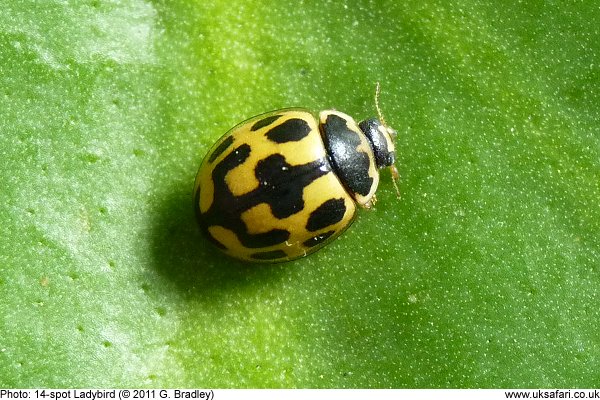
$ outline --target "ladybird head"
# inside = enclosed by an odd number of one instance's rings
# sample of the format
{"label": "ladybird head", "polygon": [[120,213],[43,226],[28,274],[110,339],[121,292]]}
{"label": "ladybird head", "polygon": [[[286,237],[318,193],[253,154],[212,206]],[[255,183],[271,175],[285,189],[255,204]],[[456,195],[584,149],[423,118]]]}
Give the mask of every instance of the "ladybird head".
{"label": "ladybird head", "polygon": [[394,184],[398,197],[401,197],[397,183],[399,176],[398,171],[395,165],[395,141],[397,136],[397,132],[386,124],[379,106],[379,96],[380,88],[379,83],[376,84],[375,102],[378,118],[371,118],[364,120],[359,123],[359,127],[368,139],[374,153],[376,164],[378,168],[389,168],[391,172]]}
{"label": "ladybird head", "polygon": [[395,149],[394,142],[397,134],[396,131],[386,126],[378,119],[373,117],[362,121],[359,123],[359,127],[368,139],[374,154],[377,167],[381,169],[394,165],[395,161]]}

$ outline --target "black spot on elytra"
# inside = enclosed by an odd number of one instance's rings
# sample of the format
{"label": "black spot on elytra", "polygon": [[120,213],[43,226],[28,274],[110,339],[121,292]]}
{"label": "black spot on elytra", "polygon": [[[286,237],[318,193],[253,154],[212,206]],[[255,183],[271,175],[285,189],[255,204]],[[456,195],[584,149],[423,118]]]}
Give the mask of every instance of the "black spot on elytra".
{"label": "black spot on elytra", "polygon": [[280,115],[274,115],[262,119],[258,121],[252,126],[250,130],[252,131],[256,131],[264,127],[269,125],[274,122],[282,116]]}
{"label": "black spot on elytra", "polygon": [[255,175],[259,182],[261,190],[261,196],[264,196],[263,200],[269,203],[274,216],[278,218],[285,218],[290,216],[301,210],[304,206],[304,202],[302,196],[303,189],[309,184],[317,178],[324,175],[323,171],[314,171],[315,168],[322,164],[320,160],[316,162],[307,164],[303,166],[292,166],[286,163],[284,157],[280,154],[274,154],[258,162],[255,171]]}
{"label": "black spot on elytra", "polygon": [[234,140],[233,136],[229,136],[219,144],[214,150],[211,154],[208,160],[210,164],[211,163],[216,159],[232,144]]}
{"label": "black spot on elytra", "polygon": [[274,260],[281,259],[287,257],[287,255],[284,251],[280,250],[275,250],[273,251],[259,252],[251,254],[250,257],[257,260]]}
{"label": "black spot on elytra", "polygon": [[283,143],[295,141],[299,141],[308,136],[311,131],[311,129],[307,122],[302,119],[294,118],[286,121],[274,127],[265,133],[268,139],[277,143]]}
{"label": "black spot on elytra", "polygon": [[[249,233],[246,226],[241,217],[244,212],[260,204],[267,204],[276,218],[286,218],[298,212],[304,208],[304,202],[302,196],[304,188],[316,179],[330,172],[332,168],[324,158],[306,164],[293,166],[287,163],[284,156],[280,154],[274,154],[258,162],[254,171],[255,176],[259,183],[257,188],[245,194],[238,196],[233,195],[225,181],[225,177],[229,171],[243,164],[250,155],[251,148],[247,143],[234,149],[212,168],[212,177],[214,188],[214,199],[210,207],[204,214],[199,211],[199,195],[201,188],[197,190],[195,203],[197,216],[202,230],[211,241],[216,242],[207,229],[212,226],[221,226],[235,233],[244,247],[251,248],[261,248],[283,243],[289,239],[290,234],[287,230],[273,229],[267,232],[256,234]],[[223,244],[219,243],[219,247],[224,248]]]}
{"label": "black spot on elytra", "polygon": [[334,224],[342,220],[345,214],[346,210],[344,199],[340,198],[341,199],[330,199],[323,203],[315,210],[311,213],[306,226],[306,229],[312,232],[317,231]]}
{"label": "black spot on elytra", "polygon": [[307,247],[313,247],[321,243],[322,243],[330,237],[335,231],[328,231],[321,234],[315,236],[303,242],[303,245]]}
{"label": "black spot on elytra", "polygon": [[276,244],[282,243],[289,239],[290,233],[286,230],[274,229],[267,232],[249,235],[244,243],[245,246],[251,248],[258,248],[270,246]]}
{"label": "black spot on elytra", "polygon": [[340,178],[345,186],[353,193],[357,193],[364,196],[368,195],[373,184],[373,178],[369,176],[370,159],[368,153],[361,151],[357,151],[357,147],[361,144],[361,139],[359,133],[349,128],[345,119],[342,118],[337,115],[332,114],[327,117],[325,122],[322,126],[324,143],[333,162],[337,174]]}

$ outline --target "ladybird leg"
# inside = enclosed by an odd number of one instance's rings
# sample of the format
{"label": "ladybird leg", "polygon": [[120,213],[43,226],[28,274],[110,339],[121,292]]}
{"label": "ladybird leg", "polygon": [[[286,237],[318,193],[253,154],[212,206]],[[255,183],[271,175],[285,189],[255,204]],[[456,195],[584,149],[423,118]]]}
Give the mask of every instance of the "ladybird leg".
{"label": "ladybird leg", "polygon": [[397,197],[398,198],[402,197],[401,196],[398,184],[399,178],[399,174],[398,170],[396,166],[392,164],[389,168],[392,176],[392,180],[396,191]]}
{"label": "ladybird leg", "polygon": [[372,208],[376,203],[377,202],[377,198],[375,194],[373,194],[373,195],[369,200],[368,202],[362,205],[362,207],[368,210]]}

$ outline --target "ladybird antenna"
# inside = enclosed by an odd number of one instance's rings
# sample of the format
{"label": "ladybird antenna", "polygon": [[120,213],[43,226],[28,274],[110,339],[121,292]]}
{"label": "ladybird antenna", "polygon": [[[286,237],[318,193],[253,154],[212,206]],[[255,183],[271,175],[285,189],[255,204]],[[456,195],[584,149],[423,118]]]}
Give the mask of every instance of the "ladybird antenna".
{"label": "ladybird antenna", "polygon": [[398,182],[400,177],[399,178],[399,173],[397,168],[393,163],[389,168],[392,176],[392,180],[396,193],[398,199],[399,199],[401,198],[401,194],[399,188]]}
{"label": "ladybird antenna", "polygon": [[380,83],[376,81],[375,98],[375,105],[379,120],[384,126],[388,126],[387,125],[384,118],[380,108],[379,102],[380,90]]}
{"label": "ladybird antenna", "polygon": [[[386,129],[391,130],[387,125],[384,118],[379,104],[380,88],[380,83],[376,81],[375,98],[375,105],[379,120]],[[397,167],[393,164],[389,166],[389,168],[391,173],[392,179],[393,184],[398,198],[402,197],[401,196],[398,183],[399,179],[399,173]]]}

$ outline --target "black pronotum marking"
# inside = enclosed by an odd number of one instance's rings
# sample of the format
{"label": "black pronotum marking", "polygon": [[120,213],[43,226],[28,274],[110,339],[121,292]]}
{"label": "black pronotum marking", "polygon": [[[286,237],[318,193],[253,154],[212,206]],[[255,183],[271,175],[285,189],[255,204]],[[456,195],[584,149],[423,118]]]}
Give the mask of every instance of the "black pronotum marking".
{"label": "black pronotum marking", "polygon": [[377,118],[370,118],[359,123],[359,126],[369,141],[375,157],[377,168],[383,168],[394,164],[395,160],[395,152],[388,149],[388,143],[379,129],[382,124]]}
{"label": "black pronotum marking", "polygon": [[265,133],[268,139],[277,143],[283,143],[295,141],[299,141],[308,136],[311,131],[311,129],[307,122],[302,119],[294,118],[277,125]]}
{"label": "black pronotum marking", "polygon": [[373,178],[369,176],[370,159],[368,153],[361,151],[357,151],[357,147],[361,144],[359,133],[351,129],[347,125],[346,120],[336,115],[330,114],[322,126],[323,131],[322,134],[325,146],[330,156],[337,174],[351,193],[357,193],[363,196],[368,195],[373,184]]}
{"label": "black pronotum marking", "polygon": [[233,136],[229,136],[219,144],[214,150],[211,154],[208,160],[209,163],[211,163],[216,159],[232,144],[234,140]]}
{"label": "black pronotum marking", "polygon": [[306,226],[307,230],[314,232],[334,224],[342,220],[345,214],[346,210],[344,199],[340,198],[341,199],[330,199],[323,203],[315,210],[311,213]]}
{"label": "black pronotum marking", "polygon": [[[260,248],[280,244],[289,239],[290,232],[282,229],[274,229],[268,232],[257,234],[250,234],[241,218],[242,213],[257,205],[264,203],[268,205],[276,218],[286,218],[304,209],[304,202],[302,198],[303,189],[316,179],[330,172],[332,168],[324,158],[306,164],[294,166],[287,163],[284,156],[280,154],[273,154],[257,163],[254,174],[259,183],[258,187],[250,192],[239,196],[234,196],[225,181],[225,177],[229,171],[243,164],[249,156],[251,151],[250,145],[244,144],[231,150],[219,163],[215,164],[212,170],[212,179],[214,186],[214,199],[208,210],[204,213],[198,212],[198,218],[202,229],[210,238],[209,227],[217,225],[233,231],[244,246],[250,248]],[[200,202],[196,201],[197,208]]]}
{"label": "black pronotum marking", "polygon": [[313,237],[303,242],[304,247],[313,247],[327,240],[335,231],[328,231]]}
{"label": "black pronotum marking", "polygon": [[250,129],[251,131],[255,131],[259,130],[259,129],[269,125],[281,117],[281,115],[271,115],[273,116],[266,117],[260,120],[253,124],[253,125]]}

